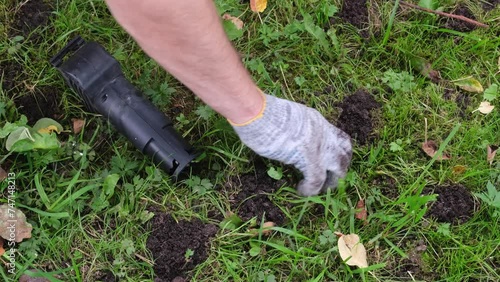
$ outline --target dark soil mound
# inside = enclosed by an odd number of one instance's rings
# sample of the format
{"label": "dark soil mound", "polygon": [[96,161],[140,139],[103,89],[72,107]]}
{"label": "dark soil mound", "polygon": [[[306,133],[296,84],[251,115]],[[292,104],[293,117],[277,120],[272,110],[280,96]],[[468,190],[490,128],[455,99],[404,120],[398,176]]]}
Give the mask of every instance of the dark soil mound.
{"label": "dark soil mound", "polygon": [[485,11],[490,11],[492,10],[500,4],[500,0],[485,0],[480,2],[484,3],[483,4],[482,6]]}
{"label": "dark soil mound", "polygon": [[28,119],[28,124],[32,125],[39,119],[45,117],[51,118],[56,120],[61,118],[61,114],[62,112],[59,106],[60,98],[59,92],[56,88],[48,87],[36,89],[35,88],[35,92],[18,98],[14,101],[18,110],[20,114],[26,115]]}
{"label": "dark soil mound", "polygon": [[344,1],[341,9],[339,15],[342,20],[351,24],[361,30],[360,35],[365,38],[369,38],[369,34],[367,30],[362,30],[367,28],[369,24],[369,20],[368,9],[366,0],[354,0],[350,1]]}
{"label": "dark soil mound", "polygon": [[7,92],[13,89],[20,84],[23,79],[23,66],[14,61],[5,61],[0,63],[0,79],[2,79],[2,89]]}
{"label": "dark soil mound", "polygon": [[[456,31],[465,32],[469,32],[475,29],[476,27],[475,25],[461,20],[451,18],[447,18],[445,26],[449,29],[452,29]],[[457,9],[452,12],[453,14],[460,15],[466,17],[470,19],[476,20],[476,19],[470,10],[466,6],[460,5]]]}
{"label": "dark soil mound", "polygon": [[[184,273],[193,269],[197,265],[206,260],[208,256],[207,251],[209,239],[217,233],[217,227],[210,224],[205,224],[198,219],[190,221],[181,220],[177,223],[171,215],[163,214],[156,214],[153,221],[153,230],[147,241],[147,247],[151,252],[155,261],[154,269],[156,277],[154,281],[171,281],[179,276],[184,276]],[[193,255],[186,259],[186,252],[189,250],[193,251]]]}
{"label": "dark soil mound", "polygon": [[437,200],[432,203],[425,217],[435,218],[439,222],[443,222],[459,224],[468,221],[475,211],[475,202],[469,190],[463,186],[459,185],[454,185],[452,186],[441,186],[435,187],[427,194],[438,194]]}
{"label": "dark soil mound", "polygon": [[342,112],[337,122],[337,126],[348,134],[362,145],[366,144],[368,141],[372,141],[370,137],[373,128],[373,124],[371,112],[374,109],[380,108],[381,106],[371,95],[363,90],[358,90],[353,94],[344,99],[344,101],[339,105],[342,110]]}
{"label": "dark soil mound", "polygon": [[268,195],[280,188],[284,181],[276,181],[268,176],[265,166],[255,166],[255,173],[246,174],[239,177],[240,178],[234,177],[227,186],[233,186],[240,187],[241,191],[231,200],[231,207],[235,210],[239,217],[246,221],[256,216],[259,223],[264,215],[264,221],[271,221],[278,225],[284,224],[285,220],[285,216],[281,209],[275,205],[273,203]]}
{"label": "dark soil mound", "polygon": [[[43,26],[47,24],[53,10],[51,6],[46,3],[49,1],[39,0],[32,0],[28,1],[25,1],[20,7],[15,14],[13,23],[10,25],[9,36],[21,35],[28,39],[30,33],[38,27]],[[34,41],[37,41],[39,38],[39,34],[30,38]]]}

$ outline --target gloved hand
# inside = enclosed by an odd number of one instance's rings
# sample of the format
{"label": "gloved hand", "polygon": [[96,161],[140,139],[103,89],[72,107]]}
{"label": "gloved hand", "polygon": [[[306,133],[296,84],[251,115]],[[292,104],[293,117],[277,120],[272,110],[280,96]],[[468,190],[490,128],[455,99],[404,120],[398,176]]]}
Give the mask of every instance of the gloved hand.
{"label": "gloved hand", "polygon": [[304,179],[299,182],[297,189],[299,194],[303,196],[312,196],[324,192],[329,188],[335,188],[339,179],[345,176],[352,157],[352,148],[350,138],[346,133],[331,124],[316,110],[301,104],[264,94],[265,100],[263,109],[259,115],[245,124],[237,124],[231,123],[242,142],[258,154],[264,157],[293,165],[302,172]]}

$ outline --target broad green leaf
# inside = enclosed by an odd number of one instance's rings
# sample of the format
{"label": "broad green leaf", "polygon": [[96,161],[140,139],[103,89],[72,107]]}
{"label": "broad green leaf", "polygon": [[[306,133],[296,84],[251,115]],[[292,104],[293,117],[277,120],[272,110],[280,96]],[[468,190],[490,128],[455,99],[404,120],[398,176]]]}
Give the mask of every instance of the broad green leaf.
{"label": "broad green leaf", "polygon": [[431,10],[435,10],[438,6],[438,2],[435,0],[420,0],[418,5],[424,8],[431,9]]}
{"label": "broad green leaf", "polygon": [[231,214],[223,220],[221,221],[219,225],[221,229],[223,228],[225,229],[234,230],[241,226],[243,224],[243,220],[236,214]]}
{"label": "broad green leaf", "polygon": [[492,101],[496,99],[498,95],[498,85],[496,84],[492,84],[484,91],[483,96],[484,99],[491,102]]}
{"label": "broad green leaf", "polygon": [[223,27],[228,37],[231,41],[239,38],[242,37],[244,32],[242,28],[240,29],[230,20],[223,20]]}
{"label": "broad green leaf", "polygon": [[37,121],[33,127],[34,130],[40,133],[50,133],[56,131],[59,135],[63,130],[63,128],[59,123],[52,119],[48,118],[41,118],[41,119]]}
{"label": "broad green leaf", "polygon": [[6,137],[12,132],[19,128],[19,126],[13,123],[8,122],[7,121],[1,130],[0,128],[0,138],[4,138]]}
{"label": "broad green leaf", "polygon": [[479,81],[472,77],[466,77],[468,78],[464,78],[457,80],[453,81],[454,84],[464,90],[469,92],[480,93],[484,91],[483,87]]}
{"label": "broad green leaf", "polygon": [[6,149],[9,151],[13,151],[13,145],[17,143],[19,141],[25,140],[29,140],[30,142],[34,142],[35,140],[31,135],[29,129],[26,127],[19,127],[10,133],[6,141]]}
{"label": "broad green leaf", "polygon": [[108,196],[108,198],[112,196],[114,193],[115,188],[120,178],[121,177],[117,174],[109,174],[105,179],[103,185],[103,189],[104,193]]}

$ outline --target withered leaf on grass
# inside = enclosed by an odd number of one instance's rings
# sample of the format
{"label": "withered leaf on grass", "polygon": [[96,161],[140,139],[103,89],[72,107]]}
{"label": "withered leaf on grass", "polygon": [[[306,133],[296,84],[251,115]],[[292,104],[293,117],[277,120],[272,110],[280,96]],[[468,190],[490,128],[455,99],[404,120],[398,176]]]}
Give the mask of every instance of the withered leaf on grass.
{"label": "withered leaf on grass", "polygon": [[[422,144],[422,148],[425,153],[432,158],[433,157],[434,157],[437,152],[439,148],[435,141],[431,140],[428,140]],[[443,151],[442,155],[437,157],[436,159],[437,161],[448,160],[451,158],[449,154],[444,152]]]}
{"label": "withered leaf on grass", "polygon": [[459,175],[464,173],[467,169],[467,167],[462,165],[456,165],[452,168],[452,172],[455,174]]}
{"label": "withered leaf on grass", "polygon": [[496,155],[496,153],[499,147],[495,145],[491,145],[487,147],[487,160],[491,166],[491,163],[492,165],[494,159]]}
{"label": "withered leaf on grass", "polygon": [[361,199],[357,202],[356,209],[358,210],[355,215],[356,218],[363,221],[366,225],[367,223],[367,212],[364,200],[362,199]]}
{"label": "withered leaf on grass", "polygon": [[[31,238],[32,225],[26,222],[26,218],[22,211],[16,208],[9,207],[9,204],[0,205],[0,236],[5,239],[8,240],[12,239],[16,242],[20,242],[26,238]],[[15,231],[11,228],[12,220],[15,220]]]}
{"label": "withered leaf on grass", "polygon": [[353,266],[357,266],[361,268],[365,268],[368,267],[367,257],[366,250],[364,246],[360,241],[359,235],[355,234],[342,235],[338,240],[338,246],[340,257],[349,265]]}
{"label": "withered leaf on grass", "polygon": [[252,11],[255,12],[262,12],[266,9],[267,5],[267,0],[250,0],[250,6]]}
{"label": "withered leaf on grass", "polygon": [[227,13],[226,13],[221,17],[225,20],[229,20],[230,21],[235,25],[238,30],[241,30],[243,28],[244,24],[242,20]]}
{"label": "withered leaf on grass", "polygon": [[410,60],[411,66],[417,70],[422,75],[428,78],[433,82],[435,83],[439,83],[442,79],[439,71],[433,69],[431,63],[420,57],[412,55],[408,55],[410,56]]}
{"label": "withered leaf on grass", "polygon": [[478,93],[482,93],[484,89],[483,88],[483,87],[479,81],[472,77],[465,77],[467,78],[463,78],[453,81],[454,84],[464,90],[470,92]]}
{"label": "withered leaf on grass", "polygon": [[81,119],[77,119],[73,118],[71,120],[73,124],[73,132],[76,134],[80,133],[83,128],[85,124],[85,120]]}
{"label": "withered leaf on grass", "polygon": [[487,114],[491,113],[495,106],[491,105],[490,102],[486,101],[482,101],[484,102],[481,102],[479,107],[475,110],[473,112],[479,111],[479,112],[483,114]]}
{"label": "withered leaf on grass", "polygon": [[[271,235],[272,231],[272,229],[270,229],[276,225],[274,222],[268,221],[269,222],[264,222],[262,226],[262,235],[267,236]],[[258,229],[252,228],[248,230],[252,235],[253,236],[258,236],[259,234],[259,233]]]}
{"label": "withered leaf on grass", "polygon": [[7,178],[8,177],[8,173],[1,167],[0,168],[0,182]]}

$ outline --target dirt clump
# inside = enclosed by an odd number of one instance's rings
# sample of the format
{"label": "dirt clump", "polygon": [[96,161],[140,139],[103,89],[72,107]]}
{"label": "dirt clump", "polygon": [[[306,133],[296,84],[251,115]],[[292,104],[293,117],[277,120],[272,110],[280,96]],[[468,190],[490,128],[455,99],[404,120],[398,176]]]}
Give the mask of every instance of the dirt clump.
{"label": "dirt clump", "polygon": [[360,30],[360,35],[364,38],[368,38],[370,37],[368,29],[369,21],[369,16],[367,4],[367,0],[354,0],[350,1],[344,1],[341,9],[339,13],[339,17],[345,22],[349,23],[354,26]]}
{"label": "dirt clump", "polygon": [[402,279],[407,280],[414,278],[419,280],[428,281],[434,281],[439,277],[437,273],[430,271],[424,262],[422,258],[422,254],[427,250],[427,246],[423,240],[419,240],[408,243],[408,257],[400,259],[395,268],[395,273],[397,277]]}
{"label": "dirt clump", "polygon": [[374,123],[372,119],[372,111],[381,107],[381,105],[367,92],[363,90],[358,90],[353,94],[345,98],[339,105],[342,111],[336,125],[348,134],[361,145],[364,145],[374,140],[372,134]]}
{"label": "dirt clump", "polygon": [[61,118],[61,114],[62,112],[59,106],[60,98],[59,92],[56,88],[50,87],[41,87],[39,88],[35,88],[34,92],[20,97],[14,100],[14,102],[20,114],[24,114],[28,120],[28,124],[33,124],[39,119],[45,117],[51,118],[57,120]]}
{"label": "dirt clump", "polygon": [[485,0],[480,2],[482,2],[482,4],[483,10],[488,11],[490,11],[497,7],[500,3],[500,0],[488,0],[490,1]]}
{"label": "dirt clump", "polygon": [[24,37],[24,38],[28,38],[34,43],[38,42],[41,38],[40,35],[30,34],[38,27],[47,25],[52,14],[53,8],[48,3],[48,1],[40,0],[31,0],[29,1],[24,1],[16,11],[14,17],[14,19],[10,26],[9,32],[9,36],[13,36],[20,35]]}
{"label": "dirt clump", "polygon": [[284,225],[286,218],[282,210],[271,201],[270,195],[280,188],[284,182],[283,180],[278,181],[273,179],[267,175],[267,170],[265,165],[255,165],[255,172],[242,175],[238,177],[234,177],[226,184],[226,188],[234,188],[241,189],[236,195],[230,196],[231,207],[241,219],[247,221],[256,216],[259,223],[264,216],[264,221],[271,221],[278,225]]}
{"label": "dirt clump", "polygon": [[[447,18],[446,21],[445,26],[446,28],[461,32],[469,32],[477,28],[477,26],[471,23],[470,23],[460,20],[452,18]],[[452,14],[463,16],[470,19],[475,20],[476,20],[475,16],[472,13],[469,8],[463,5],[459,5],[453,12],[452,10]]]}
{"label": "dirt clump", "polygon": [[151,234],[147,241],[146,245],[153,255],[154,261],[155,281],[171,281],[182,278],[186,272],[195,268],[195,266],[203,262],[207,259],[208,255],[209,240],[217,233],[218,229],[215,225],[209,224],[204,224],[200,219],[194,219],[190,221],[184,220],[176,221],[171,215],[162,213],[157,213],[153,220],[153,229]]}
{"label": "dirt clump", "polygon": [[461,185],[456,184],[449,186],[439,186],[425,189],[424,194],[438,194],[436,201],[431,203],[426,215],[427,218],[434,218],[439,222],[443,222],[455,224],[461,224],[469,220],[476,210],[476,204],[469,190],[465,187]]}

